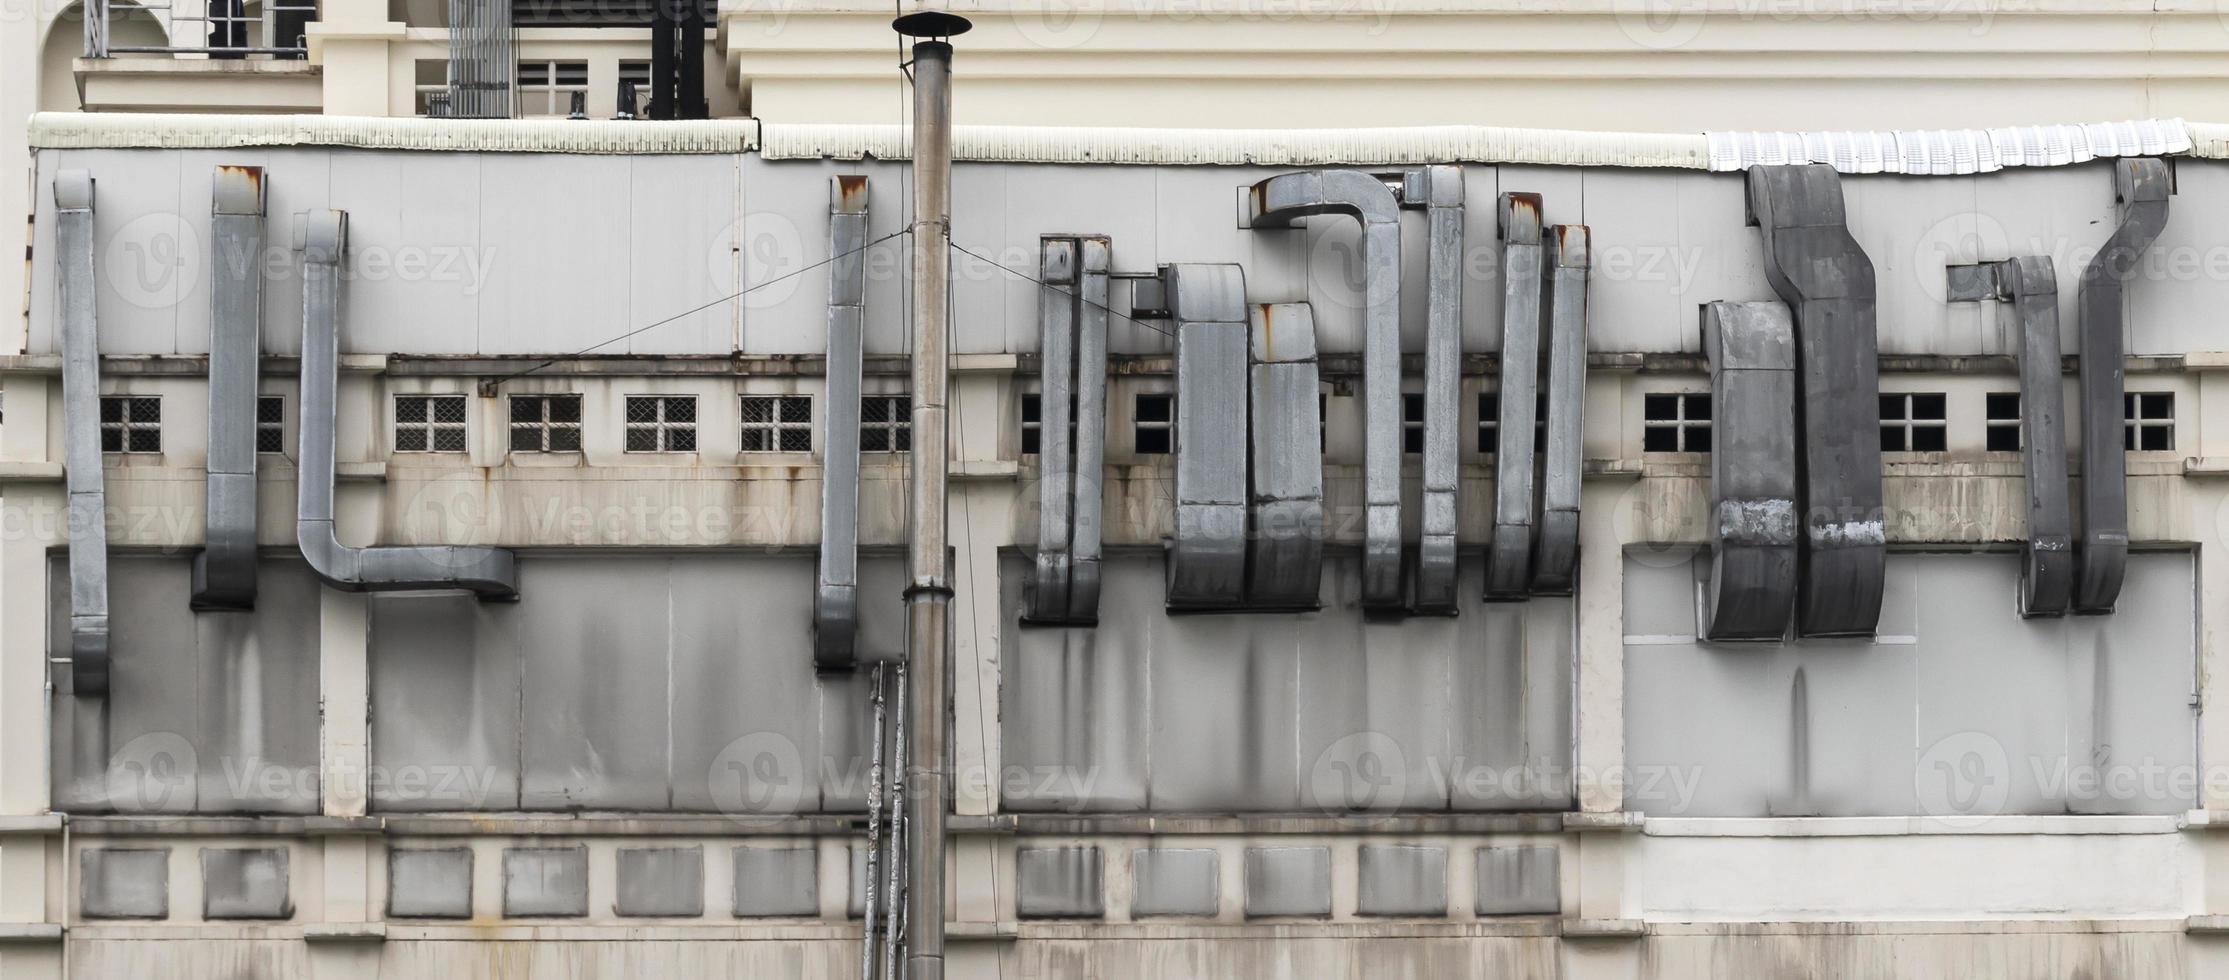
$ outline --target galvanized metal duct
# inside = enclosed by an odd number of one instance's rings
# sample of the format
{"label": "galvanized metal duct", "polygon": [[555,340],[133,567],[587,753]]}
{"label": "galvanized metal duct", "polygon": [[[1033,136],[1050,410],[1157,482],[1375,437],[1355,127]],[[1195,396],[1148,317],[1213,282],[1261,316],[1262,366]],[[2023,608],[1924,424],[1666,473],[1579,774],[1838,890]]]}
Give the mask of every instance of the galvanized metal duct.
{"label": "galvanized metal duct", "polygon": [[1577,577],[1583,461],[1583,415],[1586,360],[1588,281],[1591,265],[1590,232],[1586,225],[1555,225],[1548,236],[1546,282],[1549,330],[1541,363],[1545,389],[1545,424],[1541,427],[1540,506],[1532,563],[1532,590],[1537,593],[1568,594],[1574,590]]}
{"label": "galvanized metal duct", "polygon": [[1493,536],[1489,546],[1485,594],[1490,599],[1521,598],[1530,590],[1534,527],[1536,461],[1534,457],[1543,288],[1542,199],[1535,193],[1502,193],[1497,208],[1504,286],[1503,321],[1500,361],[1498,435]]}
{"label": "galvanized metal duct", "polygon": [[2080,422],[2082,449],[2082,532],[2075,542],[2078,567],[2073,607],[2079,613],[2111,613],[2120,591],[2129,548],[2123,427],[2125,284],[2167,221],[2172,176],[2164,160],[2124,159],[2114,164],[2115,191],[2121,223],[2083,272],[2078,296]]}
{"label": "galvanized metal duct", "polygon": [[217,166],[212,184],[211,325],[206,482],[206,544],[193,562],[191,602],[194,609],[252,609],[257,595],[257,425],[264,206],[264,174],[259,166]]}
{"label": "galvanized metal duct", "polygon": [[814,603],[814,662],[822,670],[848,669],[855,665],[858,624],[857,573],[859,456],[863,358],[864,256],[868,219],[868,178],[862,175],[837,175],[830,180],[829,242],[830,252],[821,502],[821,537]]}
{"label": "galvanized metal duct", "polygon": [[1459,404],[1461,343],[1461,304],[1464,222],[1464,190],[1462,169],[1450,164],[1407,169],[1402,176],[1401,199],[1404,206],[1426,210],[1428,294],[1423,399],[1424,417],[1420,504],[1420,538],[1411,598],[1412,610],[1424,613],[1452,614],[1456,610]]}
{"label": "galvanized metal duct", "polygon": [[1714,444],[1710,460],[1712,482],[1711,563],[1703,633],[1714,641],[1778,641],[1786,634],[1797,588],[1796,443],[1789,421],[1796,409],[1796,356],[1792,322],[1785,306],[1777,302],[1713,303],[1704,306],[1702,330],[1712,380]]}
{"label": "galvanized metal duct", "polygon": [[1325,523],[1323,491],[1319,380],[1312,309],[1307,304],[1266,304],[1251,306],[1251,358],[1249,392],[1251,417],[1250,514],[1247,603],[1250,608],[1316,608],[1319,604]]}
{"label": "galvanized metal duct", "polygon": [[515,558],[509,549],[471,546],[424,546],[348,547],[338,541],[335,522],[335,452],[341,265],[347,242],[346,211],[311,211],[307,218],[303,262],[303,334],[301,368],[297,542],[308,563],[327,585],[349,592],[464,589],[484,600],[508,600],[517,598]]}
{"label": "galvanized metal duct", "polygon": [[1173,264],[1162,268],[1163,288],[1176,330],[1176,529],[1167,551],[1165,604],[1173,610],[1239,608],[1245,596],[1246,568],[1248,315],[1242,268],[1235,264]]}
{"label": "galvanized metal duct", "polygon": [[1041,368],[1039,446],[1040,535],[1034,574],[1029,583],[1025,617],[1033,622],[1083,624],[1096,621],[1099,587],[1100,490],[1105,422],[1106,320],[1110,248],[1105,237],[1046,236],[1040,240],[1040,294]]}
{"label": "galvanized metal duct", "polygon": [[1382,610],[1404,606],[1400,470],[1402,451],[1399,320],[1401,266],[1398,200],[1379,178],[1355,170],[1324,170],[1284,174],[1253,184],[1246,198],[1246,223],[1252,227],[1288,227],[1306,216],[1337,213],[1353,217],[1362,224],[1364,273],[1365,533],[1362,579],[1362,603]]}
{"label": "galvanized metal duct", "polygon": [[1747,175],[1749,221],[1761,229],[1767,278],[1792,311],[1799,362],[1796,418],[1801,450],[1796,469],[1805,531],[1799,550],[1800,579],[1796,618],[1798,633],[1807,636],[1871,636],[1877,627],[1884,588],[1886,555],[1878,423],[1878,352],[1874,267],[1848,230],[1838,174],[1827,164],[1752,168]]}
{"label": "galvanized metal duct", "polygon": [[1998,301],[2001,319],[2016,342],[2020,369],[2021,435],[2028,501],[2027,528],[2019,595],[2020,614],[2027,617],[2064,615],[2072,601],[2075,573],[2062,399],[2058,312],[2055,269],[2048,256],[2026,256],[1996,262],[1949,267],[1947,297],[1952,302]]}
{"label": "galvanized metal duct", "polygon": [[79,696],[103,697],[108,693],[110,668],[108,581],[104,478],[100,423],[100,381],[94,255],[94,180],[86,170],[61,170],[55,176],[58,309],[62,316],[64,431],[71,590],[70,637],[72,691]]}

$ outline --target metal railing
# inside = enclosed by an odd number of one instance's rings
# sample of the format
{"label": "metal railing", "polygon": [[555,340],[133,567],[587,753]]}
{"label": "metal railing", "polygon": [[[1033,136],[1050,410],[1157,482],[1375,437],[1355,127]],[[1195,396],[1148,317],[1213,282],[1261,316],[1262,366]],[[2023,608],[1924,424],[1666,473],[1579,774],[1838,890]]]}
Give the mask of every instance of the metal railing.
{"label": "metal railing", "polygon": [[244,0],[206,0],[195,5],[199,10],[179,7],[178,0],[154,0],[126,5],[126,11],[167,12],[172,37],[190,37],[186,25],[202,24],[205,44],[119,45],[110,44],[111,0],[86,0],[84,11],[84,57],[105,59],[117,54],[202,54],[214,59],[237,59],[259,54],[282,59],[307,57],[306,25],[318,19],[317,0],[264,0],[257,13],[247,14]]}

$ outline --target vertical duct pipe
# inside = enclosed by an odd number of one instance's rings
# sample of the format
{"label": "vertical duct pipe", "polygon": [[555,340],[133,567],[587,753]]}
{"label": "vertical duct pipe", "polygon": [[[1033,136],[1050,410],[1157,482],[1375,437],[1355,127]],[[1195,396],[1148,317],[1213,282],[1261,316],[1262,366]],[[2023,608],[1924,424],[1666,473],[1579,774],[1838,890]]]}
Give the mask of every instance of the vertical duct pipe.
{"label": "vertical duct pipe", "polygon": [[513,115],[512,85],[515,62],[513,58],[512,11],[509,0],[448,0],[449,24],[450,115],[459,118],[508,118]]}
{"label": "vertical duct pipe", "polygon": [[1250,499],[1246,604],[1251,608],[1314,608],[1319,606],[1324,529],[1320,389],[1312,310],[1307,304],[1265,304],[1251,307],[1251,361],[1248,385],[1251,418]]}
{"label": "vertical duct pipe", "polygon": [[1878,348],[1874,268],[1848,230],[1838,174],[1827,164],[1753,167],[1747,175],[1749,221],[1761,230],[1766,277],[1792,312],[1799,363],[1795,422],[1801,436],[1797,475],[1805,532],[1800,545],[1796,629],[1803,636],[1871,636],[1876,631],[1884,591],[1886,554],[1878,423]]}
{"label": "vertical duct pipe", "polygon": [[1533,552],[1536,462],[1534,458],[1543,285],[1542,199],[1535,193],[1503,193],[1499,198],[1498,225],[1503,248],[1504,303],[1499,387],[1494,528],[1488,552],[1486,598],[1493,599],[1521,598],[1531,586],[1530,562]]}
{"label": "vertical duct pipe", "polygon": [[1776,302],[1733,303],[1713,302],[1703,307],[1703,339],[1711,373],[1715,443],[1710,458],[1712,501],[1710,574],[1703,635],[1713,641],[1777,641],[1785,637],[1796,595],[1797,516],[1795,506],[1797,448],[1789,420],[1796,410],[1796,356],[1792,322],[1785,306]]}
{"label": "vertical duct pipe", "polygon": [[257,596],[257,429],[264,202],[264,176],[260,167],[217,166],[212,186],[211,325],[206,483],[206,546],[193,563],[191,602],[194,609],[251,609]]}
{"label": "vertical duct pipe", "polygon": [[1072,507],[1075,501],[1071,441],[1079,268],[1078,243],[1071,237],[1047,237],[1040,239],[1039,288],[1040,349],[1039,440],[1039,539],[1029,591],[1029,614],[1032,621],[1063,622],[1067,620],[1072,569],[1071,541],[1073,534]]}
{"label": "vertical duct pipe", "polygon": [[1532,568],[1532,591],[1546,594],[1571,594],[1576,584],[1583,463],[1583,423],[1588,291],[1591,257],[1589,228],[1583,225],[1555,225],[1548,236],[1548,263],[1545,273],[1548,333],[1542,354],[1545,414],[1539,477],[1540,503]]}
{"label": "vertical duct pipe", "polygon": [[1082,261],[1073,382],[1075,397],[1070,555],[1067,619],[1072,623],[1096,623],[1099,609],[1108,354],[1107,337],[1111,267],[1111,242],[1106,236],[1083,236],[1078,239]]}
{"label": "vertical duct pipe", "polygon": [[100,356],[98,347],[94,247],[94,180],[86,170],[62,170],[55,177],[58,308],[62,316],[64,431],[69,544],[71,677],[73,694],[86,697],[106,697],[110,679],[110,645],[105,490],[100,422]]}
{"label": "vertical duct pipe", "polygon": [[2121,223],[2083,272],[2078,297],[2079,354],[2079,414],[2082,448],[2082,531],[2076,542],[2078,569],[2073,609],[2081,613],[2111,613],[2121,587],[2129,547],[2123,427],[2125,284],[2167,221],[2172,177],[2165,161],[2138,157],[2114,161],[2115,192]]}
{"label": "vertical duct pipe", "polygon": [[2020,370],[2021,434],[2028,508],[2019,593],[2019,612],[2027,618],[2066,614],[2072,601],[2076,571],[2073,552],[2061,368],[2060,338],[2055,270],[2048,256],[2026,256],[1996,262],[1948,268],[1947,300],[1957,302],[1997,301],[2005,331],[2014,341]]}
{"label": "vertical duct pipe", "polygon": [[300,374],[300,443],[298,455],[297,542],[309,566],[329,587],[354,592],[466,589],[482,600],[509,600],[517,598],[515,558],[509,549],[467,546],[421,546],[349,547],[338,542],[335,505],[338,350],[340,322],[340,268],[347,250],[347,212],[315,210],[308,215],[303,256],[303,335]]}
{"label": "vertical duct pipe", "polygon": [[860,424],[863,358],[864,254],[868,221],[868,178],[862,175],[837,175],[830,182],[829,242],[830,254],[826,349],[821,538],[814,610],[814,662],[822,670],[849,669],[855,665],[858,620],[857,567]]}
{"label": "vertical duct pipe", "polygon": [[1245,226],[1263,228],[1290,227],[1309,215],[1338,214],[1354,217],[1362,226],[1364,278],[1365,524],[1362,594],[1363,605],[1383,611],[1404,606],[1401,500],[1401,377],[1399,329],[1401,265],[1398,199],[1378,177],[1352,170],[1326,170],[1284,174],[1256,183],[1245,191],[1242,215]]}
{"label": "vertical duct pipe", "polygon": [[1162,268],[1163,286],[1176,331],[1175,525],[1166,560],[1166,605],[1173,610],[1231,609],[1243,605],[1246,585],[1248,315],[1242,268],[1234,264],[1175,264]]}
{"label": "vertical duct pipe", "polygon": [[904,763],[911,810],[904,824],[907,887],[903,893],[907,975],[912,980],[942,980],[944,970],[946,821],[950,781],[948,746],[950,612],[952,596],[947,504],[947,416],[951,146],[951,44],[934,38],[963,34],[971,26],[964,17],[926,10],[898,18],[892,26],[913,38],[914,120],[912,163],[915,189],[910,272],[914,306],[912,380],[913,436],[907,612],[911,740]]}
{"label": "vertical duct pipe", "polygon": [[1464,231],[1464,181],[1460,166],[1436,165],[1403,171],[1400,197],[1404,206],[1426,210],[1428,295],[1423,398],[1424,417],[1420,504],[1420,537],[1410,607],[1420,613],[1451,614],[1456,610],[1459,392],[1460,388],[1462,271]]}

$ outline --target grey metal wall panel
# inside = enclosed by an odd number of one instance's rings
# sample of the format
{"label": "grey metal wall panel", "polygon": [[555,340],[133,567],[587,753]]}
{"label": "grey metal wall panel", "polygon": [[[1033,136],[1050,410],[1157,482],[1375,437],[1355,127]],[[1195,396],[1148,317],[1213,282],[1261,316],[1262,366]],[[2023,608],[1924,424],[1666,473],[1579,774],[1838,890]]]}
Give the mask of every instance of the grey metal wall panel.
{"label": "grey metal wall panel", "polygon": [[202,875],[203,918],[211,920],[240,919],[287,919],[293,916],[289,875],[289,851],[285,848],[236,848],[204,847],[199,850]]}
{"label": "grey metal wall panel", "polygon": [[1532,589],[1539,593],[1570,594],[1576,587],[1579,555],[1581,484],[1585,455],[1583,419],[1588,328],[1589,280],[1592,266],[1590,233],[1587,225],[1554,225],[1548,233],[1546,278],[1547,333],[1542,342],[1542,403],[1546,411],[1541,430],[1538,521],[1532,560]]}
{"label": "grey metal wall panel", "polygon": [[528,809],[660,809],[669,805],[669,709],[672,564],[663,558],[605,557],[594,561],[541,563],[534,568],[539,595],[522,596],[515,623],[523,659],[522,704],[521,806]]}
{"label": "grey metal wall panel", "polygon": [[2201,708],[2175,696],[2192,685],[2191,644],[2186,624],[2204,615],[2195,605],[2190,584],[2197,558],[2185,552],[2131,554],[2116,616],[2068,620],[2065,681],[2072,717],[2064,744],[2071,765],[2095,767],[2097,778],[2077,767],[2066,782],[2066,807],[2071,812],[2176,814],[2203,805],[2197,789],[2160,774],[2203,771],[2192,731]]}
{"label": "grey metal wall panel", "polygon": [[70,692],[80,697],[99,698],[109,694],[111,649],[104,461],[99,423],[101,354],[96,277],[95,181],[85,170],[58,172],[53,185],[57,266],[56,306],[62,319],[64,456],[65,467],[71,594],[68,649]]}
{"label": "grey metal wall panel", "polygon": [[1492,846],[1478,848],[1475,859],[1476,889],[1476,914],[1483,916],[1494,915],[1557,914],[1561,912],[1559,850],[1553,846]]}
{"label": "grey metal wall panel", "polygon": [[[1796,356],[1792,322],[1786,307],[1778,302],[1713,303],[1704,308],[1702,333],[1711,368],[1714,442],[1711,458],[1710,576],[1703,609],[1703,633],[1713,640],[1777,640],[1787,634],[1797,587],[1798,514],[1796,508],[1798,448],[1789,422],[1796,410]],[[1659,632],[1688,633],[1695,631],[1691,620]],[[1628,623],[1627,632],[1653,632]]]}
{"label": "grey metal wall panel", "polygon": [[1248,918],[1281,917],[1325,918],[1331,914],[1330,852],[1326,847],[1249,847],[1245,855],[1245,913]]}
{"label": "grey metal wall panel", "polygon": [[512,918],[543,917],[581,917],[587,914],[589,886],[588,851],[584,845],[559,847],[510,847],[503,851],[503,915]]}
{"label": "grey metal wall panel", "polygon": [[522,610],[513,605],[483,604],[459,593],[429,596],[373,595],[369,601],[370,759],[375,768],[388,773],[423,772],[425,780],[375,779],[369,787],[373,808],[384,812],[519,809],[522,653],[514,621]]}
{"label": "grey metal wall panel", "polygon": [[79,915],[89,919],[167,919],[170,848],[89,848],[79,853]]}
{"label": "grey metal wall panel", "polygon": [[[2020,432],[2028,507],[2018,602],[2023,616],[2054,616],[2064,614],[2072,601],[2076,576],[2061,376],[2060,339],[2056,274],[2049,256],[2023,256],[1996,262],[1948,268],[1950,301],[1994,300],[2006,335],[2013,338],[2020,375]],[[2117,391],[2112,404],[2121,404]]]}
{"label": "grey metal wall panel", "polygon": [[[633,157],[621,155],[566,155],[489,153],[480,157],[473,226],[481,254],[499,259],[487,263],[485,281],[461,284],[474,302],[478,328],[477,349],[485,353],[569,353],[706,301],[712,296],[672,296],[659,314],[639,321],[631,320],[630,283],[624,279],[635,262],[663,261],[704,266],[706,255],[685,253],[679,241],[646,241],[638,253],[629,233],[635,210],[629,172]],[[427,275],[421,283],[394,285],[442,292],[457,286]],[[653,337],[670,324],[644,334]]]}
{"label": "grey metal wall panel", "polygon": [[738,917],[817,917],[820,912],[818,892],[817,851],[811,847],[770,847],[736,846],[733,850],[733,913]]}
{"label": "grey metal wall panel", "polygon": [[1130,853],[1133,876],[1130,914],[1133,919],[1157,916],[1209,917],[1217,914],[1220,906],[1220,861],[1218,853],[1212,849],[1140,848]]}
{"label": "grey metal wall panel", "polygon": [[[202,725],[200,759],[212,777],[199,780],[197,798],[200,811],[316,814],[321,807],[320,584],[305,562],[289,557],[260,561],[258,608],[253,611],[205,612],[194,617],[191,628],[197,650]],[[191,574],[169,561],[168,575]]]}
{"label": "grey metal wall panel", "polygon": [[[1314,810],[1383,812],[1393,809],[1441,809],[1448,805],[1449,791],[1444,770],[1460,719],[1480,706],[1460,703],[1454,690],[1457,659],[1493,656],[1463,642],[1471,623],[1440,616],[1392,620],[1347,615],[1311,621],[1293,616],[1249,624],[1254,641],[1295,661],[1301,806]],[[1338,564],[1329,589],[1332,609],[1350,610],[1359,606],[1359,582],[1351,555]]]}
{"label": "grey metal wall panel", "polygon": [[1169,543],[1167,603],[1171,609],[1215,609],[1239,606],[1245,589],[1246,478],[1248,333],[1244,279],[1240,267],[1178,264],[1164,270],[1163,279],[1177,335],[1175,424],[1176,514],[1174,535]]}
{"label": "grey metal wall panel", "polygon": [[210,282],[208,424],[206,463],[206,546],[195,558],[194,604],[198,608],[235,609],[252,607],[256,599],[257,533],[257,394],[260,378],[261,320],[261,284],[264,279],[264,173],[258,167],[226,166],[218,168],[212,181],[211,247],[208,259]]}
{"label": "grey metal wall panel", "polygon": [[1487,596],[1512,599],[1524,595],[1530,586],[1536,486],[1535,427],[1543,313],[1542,305],[1544,256],[1541,195],[1504,192],[1496,209],[1500,233],[1504,289],[1498,405],[1498,438],[1495,469],[1494,529],[1488,552]]}
{"label": "grey metal wall panel", "polygon": [[[720,155],[629,156],[625,190],[627,307],[622,317],[627,329],[664,319],[739,290],[739,265],[758,243],[735,237],[740,206],[740,160]],[[750,318],[750,296],[736,302],[720,303],[628,338],[625,349],[632,354],[700,353],[734,348],[738,324]],[[581,343],[583,347],[622,332],[588,320],[581,328],[599,334]],[[808,300],[821,295],[815,283],[799,282],[799,293]],[[799,252],[791,252],[805,262],[818,261]],[[599,271],[598,278],[609,282],[609,271]],[[617,198],[618,188],[599,191]]]}
{"label": "grey metal wall panel", "polygon": [[1320,600],[1324,531],[1321,399],[1316,359],[1314,320],[1307,306],[1299,304],[1258,304],[1251,306],[1249,407],[1251,422],[1247,605],[1256,608],[1314,608]]}
{"label": "grey metal wall panel", "polygon": [[614,912],[620,916],[696,918],[704,914],[704,854],[701,846],[666,848],[620,848],[615,855],[615,885]]}
{"label": "grey metal wall panel", "polygon": [[1760,241],[1743,221],[1745,184],[1742,174],[1683,172],[1601,168],[1581,171],[1585,197],[1582,220],[1591,228],[1601,271],[1590,288],[1591,333],[1597,350],[1700,352],[1700,339],[1692,329],[1695,305],[1704,298],[1736,303],[1776,298],[1763,274]]}
{"label": "grey metal wall panel", "polygon": [[1017,849],[1015,894],[1018,915],[1022,918],[1100,918],[1105,914],[1104,856],[1099,847],[1024,848]]}
{"label": "grey metal wall panel", "polygon": [[[1150,808],[1161,811],[1208,811],[1242,809],[1291,809],[1299,804],[1297,669],[1289,633],[1280,637],[1255,616],[1166,617],[1140,611],[1150,650]],[[1109,614],[1113,613],[1113,589],[1125,572],[1109,569]],[[1109,615],[1103,617],[1100,631],[1104,642]]]}
{"label": "grey metal wall panel", "polygon": [[1802,454],[1797,472],[1805,534],[1799,544],[1798,632],[1810,636],[1870,636],[1879,621],[1885,544],[1878,425],[1878,356],[1874,272],[1870,259],[1848,232],[1839,176],[1828,166],[1757,167],[1749,171],[1749,211],[1763,238],[1766,275],[1793,313],[1799,357],[1797,417]]}
{"label": "grey metal wall panel", "polygon": [[[355,153],[329,153],[331,198],[323,207],[347,212],[365,244],[392,251],[408,244],[427,255],[487,258],[482,239],[482,169],[487,153]],[[340,350],[351,352],[407,351],[431,354],[466,354],[480,351],[479,295],[490,285],[461,272],[436,279],[425,277],[406,282],[395,276],[351,282]],[[550,349],[576,350],[621,331],[584,329],[601,334],[569,348],[552,337]],[[546,162],[563,158],[535,155]]]}
{"label": "grey metal wall panel", "polygon": [[1574,599],[1544,596],[1520,605],[1486,603],[1465,612],[1453,665],[1451,733],[1447,759],[1433,762],[1437,769],[1450,773],[1450,806],[1457,810],[1494,811],[1562,810],[1574,805],[1572,725],[1577,623]]}
{"label": "grey metal wall panel", "polygon": [[[1021,627],[1022,581],[1030,566],[1016,557],[1002,563],[1002,607],[1017,613],[1004,619],[1000,717],[1002,738],[1002,807],[1018,811],[1047,810],[1095,812],[1134,811],[1146,807],[1149,636],[1124,628]],[[1134,598],[1142,588],[1158,604],[1161,592],[1157,569],[1136,561],[1108,561],[1106,591],[1111,609]]]}
{"label": "grey metal wall panel", "polygon": [[1357,914],[1369,916],[1439,917],[1446,915],[1448,907],[1447,848],[1437,846],[1390,845],[1363,845],[1358,850],[1358,883]]}
{"label": "grey metal wall panel", "polygon": [[415,848],[391,848],[388,852],[388,898],[387,913],[390,918],[431,918],[458,919],[471,917],[473,851],[469,847],[435,849]]}
{"label": "grey metal wall panel", "polygon": [[829,259],[825,347],[826,359],[822,441],[820,558],[814,596],[814,664],[824,671],[849,667],[856,662],[858,603],[859,458],[867,224],[867,185],[864,176],[837,176],[830,181],[827,233]]}
{"label": "grey metal wall panel", "polygon": [[2173,178],[2164,160],[2130,159],[2113,162],[2114,188],[2120,218],[2109,240],[2084,269],[2078,294],[2079,412],[2083,467],[2082,530],[2075,543],[2078,566],[2073,604],[2079,612],[2111,612],[2118,597],[2127,560],[2127,510],[2123,429],[2125,309],[2128,305],[2126,285],[2166,224]]}
{"label": "grey metal wall panel", "polygon": [[[661,618],[670,616],[672,780],[672,806],[678,810],[732,813],[787,813],[820,809],[825,779],[846,774],[844,767],[823,765],[823,696],[853,685],[849,673],[817,675],[813,663],[797,654],[814,641],[810,619],[812,579],[807,561],[789,557],[677,556],[657,560],[666,569],[656,603]],[[656,670],[647,662],[668,652],[638,640],[622,648],[638,659],[631,670]],[[844,711],[829,720],[857,729],[864,745],[865,715]],[[596,558],[578,562],[582,582],[598,573]],[[666,692],[645,690],[642,697],[664,703]],[[617,650],[592,654],[609,658]]]}

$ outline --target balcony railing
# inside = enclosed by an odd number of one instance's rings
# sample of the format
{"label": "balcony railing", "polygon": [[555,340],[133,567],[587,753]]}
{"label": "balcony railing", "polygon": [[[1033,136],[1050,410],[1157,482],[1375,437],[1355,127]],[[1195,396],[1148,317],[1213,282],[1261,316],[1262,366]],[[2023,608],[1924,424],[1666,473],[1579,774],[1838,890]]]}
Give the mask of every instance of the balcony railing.
{"label": "balcony railing", "polygon": [[196,10],[180,8],[175,0],[160,0],[126,5],[126,9],[168,13],[173,38],[194,37],[190,25],[199,24],[205,44],[133,45],[111,45],[110,35],[111,0],[85,0],[84,55],[88,58],[108,58],[118,54],[201,54],[213,59],[235,59],[258,55],[280,58],[306,58],[306,25],[318,18],[317,0],[264,0],[257,14],[246,13],[244,0],[208,0]]}

